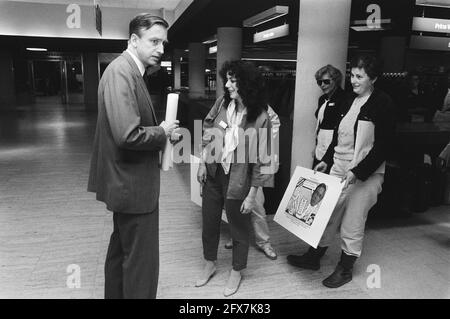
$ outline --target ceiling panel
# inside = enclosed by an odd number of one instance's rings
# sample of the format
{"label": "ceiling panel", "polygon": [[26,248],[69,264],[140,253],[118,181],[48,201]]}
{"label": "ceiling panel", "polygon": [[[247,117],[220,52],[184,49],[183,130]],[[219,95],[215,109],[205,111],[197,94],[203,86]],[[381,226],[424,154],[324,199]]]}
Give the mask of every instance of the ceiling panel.
{"label": "ceiling panel", "polygon": [[[108,7],[130,8],[134,8],[154,10],[163,8],[167,10],[174,10],[182,0],[97,0],[95,2],[101,6]],[[75,3],[81,5],[94,5],[94,0],[76,0],[76,2],[73,0],[9,0],[7,1],[22,2],[38,3],[55,4],[67,4]]]}

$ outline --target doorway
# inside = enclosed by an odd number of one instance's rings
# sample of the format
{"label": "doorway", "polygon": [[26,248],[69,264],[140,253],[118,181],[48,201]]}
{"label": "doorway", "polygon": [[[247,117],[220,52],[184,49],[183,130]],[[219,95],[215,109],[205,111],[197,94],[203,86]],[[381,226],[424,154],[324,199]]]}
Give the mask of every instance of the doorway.
{"label": "doorway", "polygon": [[40,108],[48,107],[52,108],[55,107],[57,108],[62,106],[66,108],[77,106],[82,106],[84,102],[84,93],[83,72],[81,56],[61,57],[57,58],[49,58],[33,59],[28,61],[29,65],[29,77],[31,85],[32,94],[36,105]]}
{"label": "doorway", "polygon": [[61,68],[62,61],[58,61],[35,60],[31,61],[32,65],[32,82],[33,94],[35,98],[36,104],[43,105],[47,105],[64,104],[62,78],[62,66]]}

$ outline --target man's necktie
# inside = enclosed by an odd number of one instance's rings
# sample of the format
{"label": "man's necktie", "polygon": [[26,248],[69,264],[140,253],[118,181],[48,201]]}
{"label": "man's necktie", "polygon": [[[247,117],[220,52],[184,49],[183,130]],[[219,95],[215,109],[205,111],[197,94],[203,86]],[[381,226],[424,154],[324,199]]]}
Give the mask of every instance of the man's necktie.
{"label": "man's necktie", "polygon": [[149,89],[149,77],[147,73],[147,71],[145,71],[143,75],[143,78],[147,88],[148,91]]}

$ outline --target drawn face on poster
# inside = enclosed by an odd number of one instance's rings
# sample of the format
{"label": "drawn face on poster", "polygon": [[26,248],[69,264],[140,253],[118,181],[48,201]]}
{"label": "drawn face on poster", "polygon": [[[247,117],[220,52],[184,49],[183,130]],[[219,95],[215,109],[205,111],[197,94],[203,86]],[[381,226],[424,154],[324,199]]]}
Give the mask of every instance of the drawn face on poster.
{"label": "drawn face on poster", "polygon": [[318,183],[304,178],[300,178],[286,208],[285,212],[295,217],[305,224],[311,226],[318,211],[320,207],[320,204],[325,195],[327,187],[324,183]]}
{"label": "drawn face on poster", "polygon": [[321,202],[325,195],[327,186],[323,183],[322,183],[318,185],[314,191],[311,196],[311,206],[315,206],[319,204]]}
{"label": "drawn face on poster", "polygon": [[290,180],[273,220],[290,232],[311,246],[315,248],[317,247],[330,219],[342,192],[343,184],[340,178],[299,166],[297,166]]}

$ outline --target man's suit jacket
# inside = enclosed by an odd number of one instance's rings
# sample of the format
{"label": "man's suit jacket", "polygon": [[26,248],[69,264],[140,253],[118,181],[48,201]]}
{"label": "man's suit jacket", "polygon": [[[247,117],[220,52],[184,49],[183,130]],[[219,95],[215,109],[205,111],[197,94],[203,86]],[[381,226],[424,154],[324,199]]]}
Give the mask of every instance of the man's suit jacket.
{"label": "man's suit jacket", "polygon": [[159,152],[166,144],[166,137],[164,129],[158,125],[148,90],[136,64],[129,53],[125,51],[107,67],[100,81],[98,91],[98,116],[88,186],[88,191],[95,192],[97,200],[105,202],[108,210],[123,213],[148,213],[156,209],[158,204],[160,188]]}

